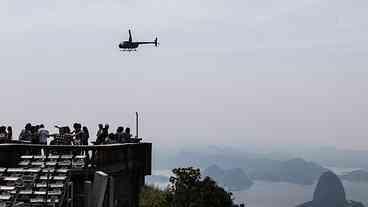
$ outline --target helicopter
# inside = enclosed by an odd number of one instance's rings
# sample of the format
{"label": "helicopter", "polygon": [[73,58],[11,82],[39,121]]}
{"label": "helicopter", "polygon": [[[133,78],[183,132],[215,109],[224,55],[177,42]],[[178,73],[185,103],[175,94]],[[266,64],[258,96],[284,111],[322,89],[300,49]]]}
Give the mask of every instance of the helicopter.
{"label": "helicopter", "polygon": [[152,42],[133,42],[130,28],[129,31],[129,39],[130,40],[121,42],[118,46],[122,51],[136,51],[136,48],[140,47],[138,46],[140,45],[149,44],[153,44],[157,47],[159,45],[157,36]]}

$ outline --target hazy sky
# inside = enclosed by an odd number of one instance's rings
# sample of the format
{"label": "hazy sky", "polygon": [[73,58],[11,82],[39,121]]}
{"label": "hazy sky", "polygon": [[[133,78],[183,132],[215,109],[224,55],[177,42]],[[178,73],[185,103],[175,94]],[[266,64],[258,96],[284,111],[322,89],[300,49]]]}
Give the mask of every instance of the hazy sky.
{"label": "hazy sky", "polygon": [[[368,71],[368,25],[367,18],[368,0],[251,0],[239,1],[217,0],[53,0],[1,0],[0,5],[0,78],[1,96],[0,120],[4,124],[12,124],[18,131],[27,122],[44,123],[50,128],[55,124],[70,124],[77,120],[88,125],[93,133],[98,122],[108,122],[112,125],[134,126],[134,111],[141,111],[143,117],[141,134],[158,145],[178,146],[186,144],[212,144],[277,146],[282,145],[298,146],[329,145],[345,148],[368,149]],[[159,48],[148,46],[140,48],[136,53],[122,53],[117,48],[117,43],[128,38],[127,29],[132,27],[134,39],[150,41],[157,35],[161,44]]]}

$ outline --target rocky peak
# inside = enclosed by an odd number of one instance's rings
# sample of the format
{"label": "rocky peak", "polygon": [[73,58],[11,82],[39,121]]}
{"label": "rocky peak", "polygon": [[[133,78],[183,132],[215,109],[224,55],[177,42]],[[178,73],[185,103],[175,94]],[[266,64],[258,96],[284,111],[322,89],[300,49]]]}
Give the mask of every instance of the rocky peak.
{"label": "rocky peak", "polygon": [[330,171],[323,173],[319,180],[313,196],[313,206],[318,207],[340,207],[346,206],[347,201],[346,200],[346,196],[345,191],[343,185],[341,181],[338,177],[337,175]]}
{"label": "rocky peak", "polygon": [[329,171],[324,173],[320,177],[314,193],[313,201],[307,202],[303,204],[296,206],[299,207],[365,207],[362,203],[354,201],[347,201],[345,191],[342,182],[334,172]]}

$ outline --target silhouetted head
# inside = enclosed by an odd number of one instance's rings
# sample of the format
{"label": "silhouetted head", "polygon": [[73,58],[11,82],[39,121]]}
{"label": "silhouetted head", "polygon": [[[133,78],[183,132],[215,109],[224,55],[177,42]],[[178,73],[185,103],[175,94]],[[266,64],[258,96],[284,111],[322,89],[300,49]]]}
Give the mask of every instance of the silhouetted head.
{"label": "silhouetted head", "polygon": [[45,124],[40,124],[39,127],[39,129],[45,128],[44,125]]}
{"label": "silhouetted head", "polygon": [[123,133],[124,131],[124,127],[120,126],[117,128],[117,133]]}
{"label": "silhouetted head", "polygon": [[128,126],[125,130],[125,133],[129,135],[130,133],[130,128]]}
{"label": "silhouetted head", "polygon": [[12,132],[12,127],[10,126],[8,126],[7,129],[8,132]]}
{"label": "silhouetted head", "polygon": [[63,126],[65,127],[60,127],[59,129],[59,133],[62,135],[66,133],[70,133],[71,131],[69,127],[67,126]]}
{"label": "silhouetted head", "polygon": [[66,126],[64,127],[65,133],[70,133],[71,131],[69,126]]}
{"label": "silhouetted head", "polygon": [[77,131],[81,130],[81,126],[82,128],[81,124],[77,123],[74,123],[73,126],[73,128]]}
{"label": "silhouetted head", "polygon": [[6,131],[6,126],[0,126],[0,133],[5,133]]}
{"label": "silhouetted head", "polygon": [[109,139],[113,139],[111,140],[115,139],[115,134],[111,133],[108,135]]}
{"label": "silhouetted head", "polygon": [[103,124],[98,124],[98,128],[101,129],[103,129]]}
{"label": "silhouetted head", "polygon": [[109,124],[105,124],[105,127],[104,127],[107,131],[109,128]]}
{"label": "silhouetted head", "polygon": [[38,127],[36,126],[31,126],[31,130],[30,128],[31,133],[36,133],[38,129]]}
{"label": "silhouetted head", "polygon": [[25,126],[25,130],[29,130],[30,131],[32,127],[31,123],[27,123]]}
{"label": "silhouetted head", "polygon": [[85,126],[84,125],[82,129],[83,131],[84,132],[89,133],[88,128]]}

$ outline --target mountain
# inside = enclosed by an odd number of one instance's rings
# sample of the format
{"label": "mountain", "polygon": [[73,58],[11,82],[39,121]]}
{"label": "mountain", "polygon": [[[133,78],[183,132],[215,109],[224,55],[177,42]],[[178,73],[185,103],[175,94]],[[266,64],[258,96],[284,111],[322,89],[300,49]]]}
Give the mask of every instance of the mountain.
{"label": "mountain", "polygon": [[357,170],[353,171],[347,174],[340,176],[341,179],[346,180],[352,182],[368,182],[368,172],[363,170]]}
{"label": "mountain", "polygon": [[339,149],[332,147],[321,147],[323,148],[318,148],[306,150],[296,149],[292,154],[296,155],[301,156],[305,159],[312,160],[317,160],[321,165],[326,166],[342,168],[359,168],[368,169],[368,160],[360,158],[368,156],[368,150],[353,150]]}
{"label": "mountain", "polygon": [[365,207],[362,203],[350,200],[346,200],[345,190],[341,181],[335,173],[328,171],[323,174],[320,177],[317,185],[313,195],[313,200],[309,202],[302,204],[296,207]]}
{"label": "mountain", "polygon": [[286,161],[280,162],[276,162],[272,165],[265,168],[261,168],[255,169],[251,172],[250,177],[255,180],[260,180],[276,182],[287,182],[297,184],[306,185],[310,185],[314,183],[323,172],[328,170],[312,162],[308,162],[302,159],[292,159]]}
{"label": "mountain", "polygon": [[250,173],[253,169],[266,168],[270,166],[277,165],[284,161],[292,159],[297,157],[306,160],[318,160],[318,164],[324,166],[340,168],[365,169],[368,169],[368,160],[360,158],[368,156],[368,150],[353,150],[339,149],[332,147],[319,147],[307,148],[305,149],[300,147],[290,148],[284,148],[253,150],[250,147],[242,149],[231,147],[221,147],[215,146],[191,148],[185,148],[174,150],[155,146],[156,148],[153,158],[154,158],[154,165],[155,169],[171,169],[180,166],[195,166],[204,168],[215,163],[224,168],[234,168],[239,167]]}
{"label": "mountain", "polygon": [[225,174],[225,170],[221,169],[218,165],[213,165],[209,166],[209,167],[205,169],[203,174],[207,176],[212,177],[212,178],[220,180],[224,175]]}
{"label": "mountain", "polygon": [[[279,157],[275,158],[268,155],[251,153],[244,151],[227,148],[212,147],[210,148],[205,148],[201,149],[180,151],[172,160],[176,166],[194,166],[202,168],[206,168],[216,162],[219,168],[230,169],[240,168],[246,172],[252,180],[259,180],[275,182],[286,182],[303,185],[310,185],[314,183],[323,172],[328,170],[315,163],[306,161],[300,158],[283,160]],[[212,171],[218,170],[217,168]]]}
{"label": "mountain", "polygon": [[223,181],[225,185],[229,187],[229,190],[234,191],[238,191],[246,189],[253,185],[253,183],[243,170],[239,168],[235,168],[235,169],[226,170],[224,174]]}
{"label": "mountain", "polygon": [[253,183],[242,169],[238,168],[237,168],[226,170],[221,169],[219,166],[215,165],[211,165],[211,166],[205,169],[203,174],[212,178],[220,185],[226,187],[231,191],[238,191],[246,189],[250,187]]}

